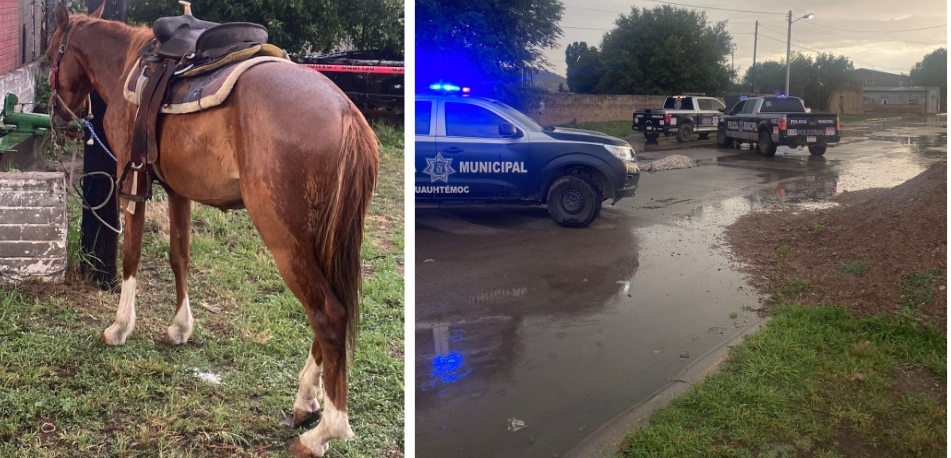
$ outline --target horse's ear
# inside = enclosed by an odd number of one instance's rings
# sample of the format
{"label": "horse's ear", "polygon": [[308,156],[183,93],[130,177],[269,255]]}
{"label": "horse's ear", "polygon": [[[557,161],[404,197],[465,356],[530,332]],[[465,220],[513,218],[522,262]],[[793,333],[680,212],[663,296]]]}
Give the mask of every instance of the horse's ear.
{"label": "horse's ear", "polygon": [[97,18],[95,19],[99,19],[101,18],[104,11],[104,7],[107,1],[103,1],[100,5],[94,12],[90,14],[90,17]]}
{"label": "horse's ear", "polygon": [[58,28],[65,31],[69,23],[69,13],[65,3],[60,2],[62,3],[58,3],[55,12],[55,17]]}

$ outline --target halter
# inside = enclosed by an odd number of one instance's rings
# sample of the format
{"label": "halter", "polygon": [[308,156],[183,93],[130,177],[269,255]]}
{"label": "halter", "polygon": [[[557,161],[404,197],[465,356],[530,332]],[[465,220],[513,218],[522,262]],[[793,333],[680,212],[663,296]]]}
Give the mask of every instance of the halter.
{"label": "halter", "polygon": [[[75,22],[70,21],[65,29],[60,48],[56,57],[51,66],[49,78],[52,96],[51,105],[51,114],[56,112],[61,109],[68,115],[70,120],[91,119],[92,115],[89,111],[90,99],[91,96],[88,96],[80,111],[81,113],[85,111],[86,114],[82,117],[73,112],[58,93],[58,76],[60,64],[64,57],[69,43],[70,33]],[[64,114],[62,110],[59,114]]]}

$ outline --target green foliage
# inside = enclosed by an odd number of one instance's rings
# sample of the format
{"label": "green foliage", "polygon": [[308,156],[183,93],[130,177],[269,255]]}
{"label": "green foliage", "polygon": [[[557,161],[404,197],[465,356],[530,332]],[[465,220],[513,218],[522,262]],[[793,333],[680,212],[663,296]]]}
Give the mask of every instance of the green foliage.
{"label": "green foliage", "polygon": [[939,270],[931,270],[929,271],[917,272],[902,280],[902,294],[900,304],[905,308],[913,310],[917,310],[933,301],[934,297],[931,287],[931,283],[935,281],[940,281],[944,279]]}
{"label": "green foliage", "polygon": [[800,456],[837,457],[856,448],[843,447],[844,439],[862,445],[862,456],[945,456],[947,419],[943,399],[902,383],[900,372],[923,379],[921,385],[945,385],[947,338],[937,331],[913,327],[889,317],[856,318],[843,308],[831,306],[808,308],[796,305],[782,305],[775,310],[774,317],[761,332],[747,336],[743,344],[733,348],[724,366],[668,405],[654,413],[649,425],[631,432],[617,457],[737,457]]}
{"label": "green foliage", "polygon": [[566,52],[567,74],[567,80],[570,91],[576,93],[593,93],[603,73],[601,54],[595,46],[589,46],[584,42],[575,42],[567,46]]}
{"label": "green foliage", "polygon": [[628,119],[624,121],[605,121],[579,122],[575,121],[559,125],[563,127],[590,130],[603,133],[614,137],[622,139],[633,134],[631,127],[631,123]]}
{"label": "green foliage", "polygon": [[861,274],[867,271],[870,264],[868,261],[862,260],[858,260],[853,262],[841,264],[839,268],[840,272],[847,274]]}
{"label": "green foliage", "polygon": [[808,291],[811,285],[809,281],[805,280],[797,280],[792,281],[787,285],[777,289],[776,294],[779,298],[783,298],[791,296]]}
{"label": "green foliage", "polygon": [[732,38],[726,30],[726,21],[710,24],[704,12],[663,5],[652,9],[632,7],[630,14],[622,15],[617,19],[615,28],[605,34],[601,46],[601,57],[604,67],[604,72],[595,91],[601,93],[659,95],[698,92],[710,94],[722,94],[730,88],[734,74],[728,64]]}
{"label": "green foliage", "polygon": [[[380,49],[403,54],[403,0],[279,0],[263,2],[256,0],[240,0],[225,2],[195,2],[192,6],[193,13],[197,18],[217,22],[233,22],[237,21],[259,23],[268,28],[270,42],[292,53],[324,52],[334,49],[344,43],[359,49]],[[129,3],[128,20],[133,23],[150,23],[158,17],[182,15],[182,7],[176,3],[165,0],[142,0]]]}
{"label": "green foliage", "polygon": [[36,72],[34,84],[34,112],[42,113],[46,113],[48,110],[49,101],[51,100],[51,88],[49,82],[48,75],[45,71]]}
{"label": "green foliage", "polygon": [[[852,72],[854,68],[852,63],[846,56],[839,56],[829,53],[821,53],[815,58],[797,52],[790,57],[790,84],[789,95],[802,98],[806,106],[818,111],[827,111],[829,98],[834,91],[860,89],[860,84],[853,79]],[[742,86],[754,93],[774,94],[785,91],[786,70],[784,62],[765,61],[748,68],[742,81]]]}
{"label": "green foliage", "polygon": [[947,107],[947,48],[941,47],[928,54],[911,68],[909,75],[916,86],[941,86],[941,111],[946,113]]}
{"label": "green foliage", "polygon": [[811,226],[811,231],[815,234],[817,234],[825,231],[826,227],[821,223],[817,222],[813,222],[809,225]]}
{"label": "green foliage", "polygon": [[781,262],[786,259],[792,256],[793,252],[791,247],[788,245],[783,245],[776,249],[777,254],[780,258]]}
{"label": "green foliage", "polygon": [[501,99],[516,106],[526,106],[519,98],[532,96],[531,92],[520,87],[528,75],[543,69],[548,65],[542,53],[544,49],[556,46],[556,41],[562,34],[559,24],[564,8],[559,0],[472,0],[465,2],[443,2],[435,0],[420,0],[415,2],[416,14],[416,73],[419,86],[440,80],[451,81],[473,87],[474,92]]}

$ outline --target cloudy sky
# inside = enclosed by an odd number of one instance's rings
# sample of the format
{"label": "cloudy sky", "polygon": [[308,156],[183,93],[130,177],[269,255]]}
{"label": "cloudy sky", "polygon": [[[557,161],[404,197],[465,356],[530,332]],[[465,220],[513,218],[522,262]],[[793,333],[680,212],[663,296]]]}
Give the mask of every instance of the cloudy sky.
{"label": "cloudy sky", "polygon": [[792,52],[800,51],[814,55],[819,51],[847,56],[856,68],[873,68],[892,73],[908,73],[911,67],[934,49],[947,45],[947,3],[943,0],[798,0],[787,2],[776,2],[745,0],[674,0],[670,2],[653,0],[562,0],[565,7],[563,19],[560,24],[564,34],[558,48],[547,50],[545,54],[552,66],[552,72],[565,76],[565,48],[569,44],[580,40],[599,47],[605,31],[613,28],[619,13],[629,14],[632,7],[651,8],[664,4],[704,10],[710,23],[727,20],[727,29],[736,45],[733,61],[741,77],[753,61],[755,23],[759,20],[759,38],[756,47],[756,62],[784,60],[786,51],[787,13],[793,7],[793,19],[812,13],[814,18],[795,21],[792,28]]}

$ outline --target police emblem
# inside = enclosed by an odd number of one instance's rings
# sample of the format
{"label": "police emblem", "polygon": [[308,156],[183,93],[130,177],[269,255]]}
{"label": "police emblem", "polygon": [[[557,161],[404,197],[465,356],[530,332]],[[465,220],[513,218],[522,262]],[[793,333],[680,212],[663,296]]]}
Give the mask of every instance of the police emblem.
{"label": "police emblem", "polygon": [[448,183],[448,175],[452,174],[456,172],[451,166],[452,158],[447,159],[441,156],[441,153],[437,153],[436,158],[426,158],[427,166],[422,172],[429,175],[431,179],[431,184],[437,181],[441,181],[444,183]]}

